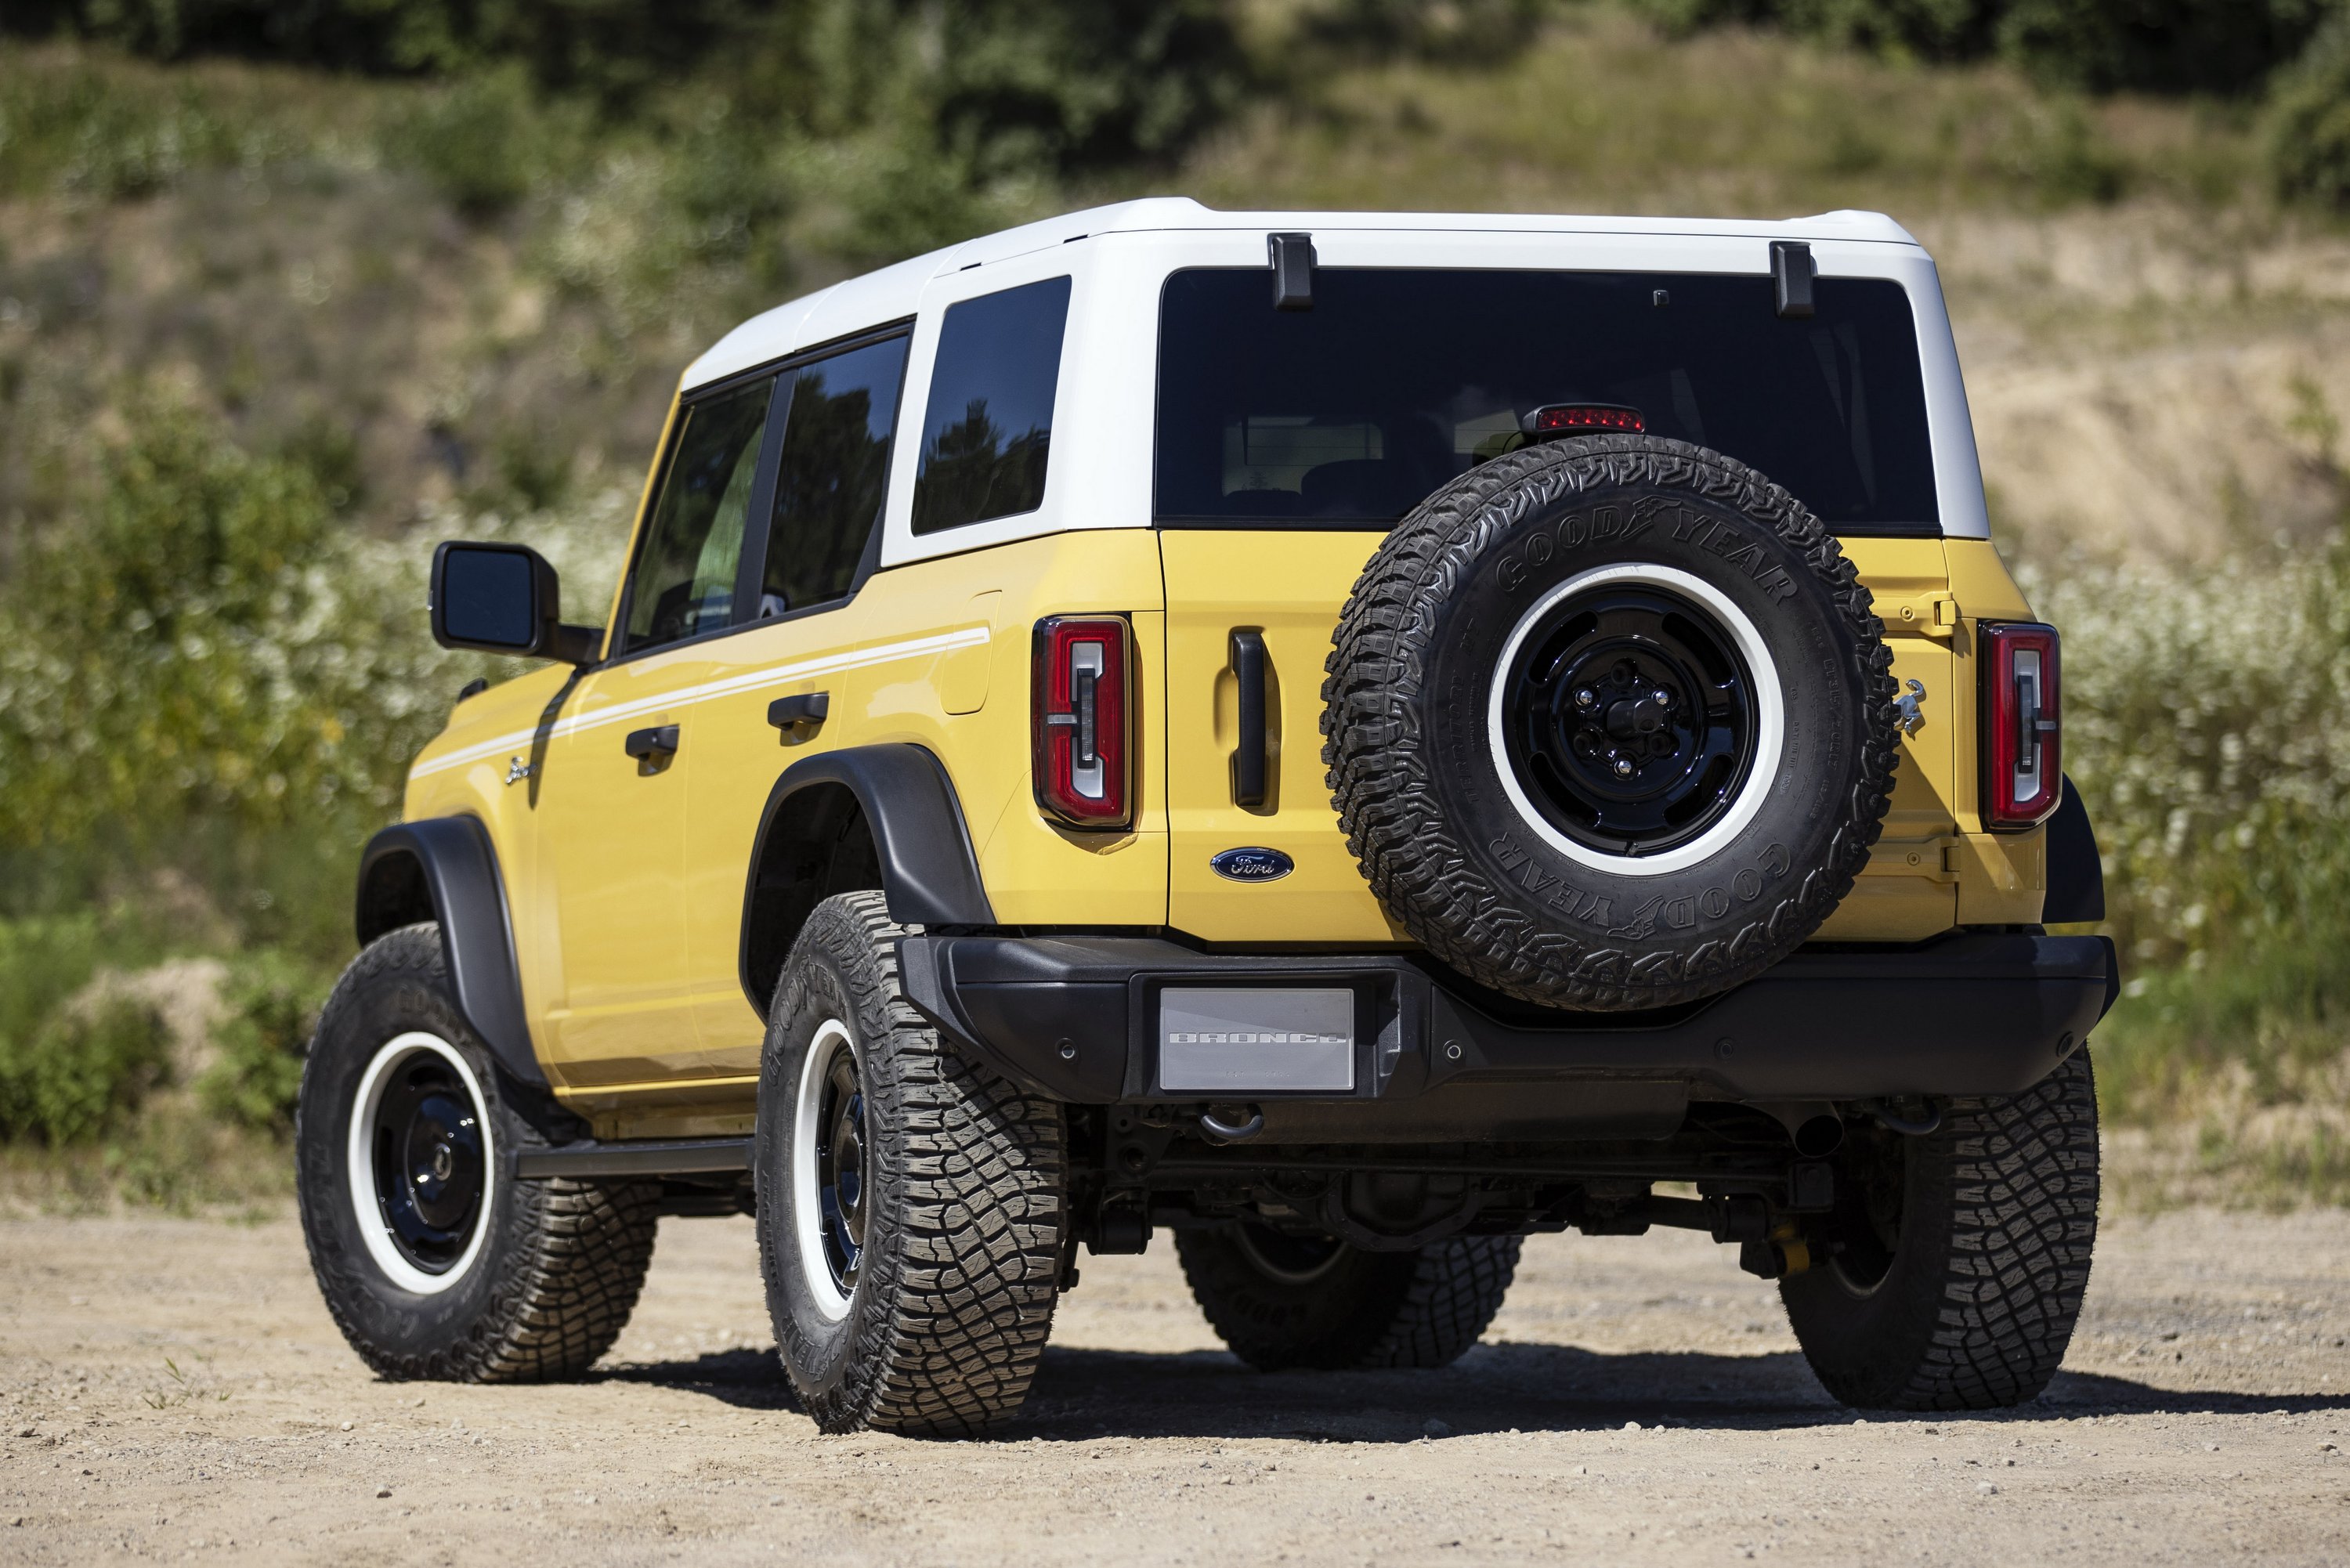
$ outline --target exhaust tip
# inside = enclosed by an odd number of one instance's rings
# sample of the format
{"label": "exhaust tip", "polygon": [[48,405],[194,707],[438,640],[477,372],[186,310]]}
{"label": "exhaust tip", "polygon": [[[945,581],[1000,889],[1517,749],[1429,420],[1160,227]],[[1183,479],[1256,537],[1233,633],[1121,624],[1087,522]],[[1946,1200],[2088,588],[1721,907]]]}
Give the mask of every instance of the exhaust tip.
{"label": "exhaust tip", "polygon": [[1842,1144],[1845,1128],[1840,1118],[1832,1115],[1821,1114],[1807,1118],[1794,1129],[1793,1140],[1798,1154],[1810,1158],[1824,1158],[1834,1153]]}

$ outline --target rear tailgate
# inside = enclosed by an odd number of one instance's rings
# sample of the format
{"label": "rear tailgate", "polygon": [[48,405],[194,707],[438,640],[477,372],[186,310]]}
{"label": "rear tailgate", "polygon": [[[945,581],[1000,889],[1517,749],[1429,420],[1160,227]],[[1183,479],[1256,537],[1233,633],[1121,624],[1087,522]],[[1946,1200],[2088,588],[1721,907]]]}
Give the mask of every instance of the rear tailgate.
{"label": "rear tailgate", "polygon": [[[1327,790],[1320,751],[1321,685],[1336,616],[1378,536],[1368,531],[1163,529],[1159,535],[1168,607],[1167,782],[1171,851],[1170,926],[1207,940],[1259,943],[1380,943],[1409,940],[1384,916],[1346,846]],[[1953,689],[1956,675],[1942,541],[1857,538],[1844,544],[1879,599],[1898,679],[1925,688],[1924,723],[1906,736],[1883,838],[1864,877],[1818,934],[1821,940],[1914,941],[1948,929],[1955,922],[1962,863],[1954,836],[1957,737],[1971,710]],[[1239,686],[1232,649],[1234,631],[1260,632],[1267,653],[1267,794],[1261,807],[1236,803],[1233,756],[1241,742]],[[1277,850],[1295,869],[1273,880],[1227,878],[1211,863],[1222,851],[1247,846]]]}
{"label": "rear tailgate", "polygon": [[[1381,535],[1370,530],[1163,530],[1159,534],[1167,600],[1167,794],[1170,835],[1170,926],[1206,940],[1240,942],[1381,943],[1409,940],[1381,912],[1339,831],[1321,759],[1321,688],[1334,627],[1353,584]],[[1235,631],[1258,632],[1266,650],[1267,765],[1263,805],[1237,805],[1232,758],[1240,744],[1240,682],[1232,662]],[[1232,879],[1212,868],[1213,857],[1231,848],[1271,848],[1295,864],[1286,876]]]}

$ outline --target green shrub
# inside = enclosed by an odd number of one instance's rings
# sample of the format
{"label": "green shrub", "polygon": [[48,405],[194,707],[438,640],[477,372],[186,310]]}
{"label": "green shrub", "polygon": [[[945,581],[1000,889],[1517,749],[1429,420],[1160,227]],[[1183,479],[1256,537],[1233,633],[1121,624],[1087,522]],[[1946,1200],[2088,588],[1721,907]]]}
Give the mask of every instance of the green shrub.
{"label": "green shrub", "polygon": [[255,1131],[290,1132],[305,1056],[321,1001],[331,981],[309,966],[279,952],[265,950],[238,961],[222,992],[223,1012],[212,1033],[214,1059],[196,1085],[199,1101],[208,1112],[235,1127]]}
{"label": "green shrub", "polygon": [[126,1123],[169,1072],[169,1041],[162,1020],[151,1006],[129,997],[106,997],[88,1006],[61,1008],[28,1038],[0,1041],[0,1138],[31,1137],[56,1146],[88,1141]]}
{"label": "green shrub", "polygon": [[1487,60],[1526,41],[1552,8],[1543,0],[1328,0],[1305,15],[1306,35],[1326,42],[1376,53],[1466,62]]}
{"label": "green shrub", "polygon": [[84,909],[62,916],[0,921],[0,1043],[28,1041],[65,1000],[81,989],[95,972],[110,940],[95,910]]}
{"label": "green shrub", "polygon": [[517,69],[483,71],[436,91],[392,123],[386,136],[388,153],[418,170],[460,211],[476,217],[494,216],[519,203],[540,181],[537,164],[539,126],[527,81]]}
{"label": "green shrub", "polygon": [[2110,924],[2137,967],[2260,963],[2323,980],[2350,1002],[2350,544],[2340,538],[2320,545],[2267,551],[2249,544],[2194,569],[2146,564],[2019,571],[2037,610],[2064,632],[2066,763],[2099,832],[2106,867]]}
{"label": "green shrub", "polygon": [[2290,200],[2306,200],[2338,210],[2350,209],[2350,11],[2344,11],[2328,25],[2290,70],[2281,74],[2274,87],[2267,117],[2265,151],[2271,175],[2279,194]]}
{"label": "green shrub", "polygon": [[200,414],[170,400],[139,395],[124,411],[130,437],[106,452],[83,512],[32,540],[0,603],[0,849],[108,837],[168,844],[190,820],[268,830],[349,809],[385,815],[398,800],[399,762],[437,727],[441,703],[421,679],[441,661],[425,639],[412,550],[380,551],[343,525],[315,475],[304,465],[242,452]]}
{"label": "green shrub", "polygon": [[1635,0],[1639,8],[1677,31],[1721,23],[1773,25],[1832,44],[1947,62],[2000,56],[2049,83],[2099,92],[2119,90],[2240,92],[2258,86],[2270,72],[2293,57],[2330,10],[2328,0]]}

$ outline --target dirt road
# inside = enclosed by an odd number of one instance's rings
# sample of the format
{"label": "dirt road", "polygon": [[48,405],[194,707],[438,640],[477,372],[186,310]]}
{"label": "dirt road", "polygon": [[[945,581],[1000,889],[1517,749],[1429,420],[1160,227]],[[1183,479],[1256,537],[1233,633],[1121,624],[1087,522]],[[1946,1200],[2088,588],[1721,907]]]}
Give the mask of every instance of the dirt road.
{"label": "dirt road", "polygon": [[1489,1341],[1445,1373],[1254,1376],[1221,1351],[1186,1295],[1165,1239],[1145,1258],[1092,1260],[1063,1311],[1037,1392],[1009,1440],[978,1445],[819,1436],[794,1409],[772,1362],[747,1221],[667,1220],[648,1292],[630,1329],[592,1381],[565,1387],[469,1387],[376,1383],[340,1343],[314,1294],[294,1224],[22,1219],[0,1223],[0,1563],[149,1559],[369,1563],[1301,1563],[2130,1562],[2340,1563],[2350,1558],[2350,1213],[2266,1218],[2198,1211],[2109,1223],[2069,1369],[2038,1405],[2009,1416],[1858,1420],[1821,1396],[1794,1348],[1771,1288],[1738,1272],[1729,1253],[1695,1236],[1536,1240]]}

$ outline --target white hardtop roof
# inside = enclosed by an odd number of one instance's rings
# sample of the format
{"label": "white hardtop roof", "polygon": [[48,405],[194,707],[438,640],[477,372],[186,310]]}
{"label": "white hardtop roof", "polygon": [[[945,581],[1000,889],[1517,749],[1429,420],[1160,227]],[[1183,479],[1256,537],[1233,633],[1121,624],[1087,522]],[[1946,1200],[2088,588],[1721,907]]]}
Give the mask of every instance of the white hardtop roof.
{"label": "white hardtop roof", "polygon": [[1091,208],[965,241],[830,286],[755,316],[732,330],[685,371],[680,386],[688,390],[818,343],[914,314],[924,285],[938,276],[1098,234],[1187,231],[1460,233],[1528,234],[1626,234],[1776,240],[1866,242],[1916,245],[1914,237],[1885,213],[1850,210],[1786,220],[1703,219],[1547,214],[1344,212],[1229,212],[1211,209],[1188,197],[1151,197]]}

